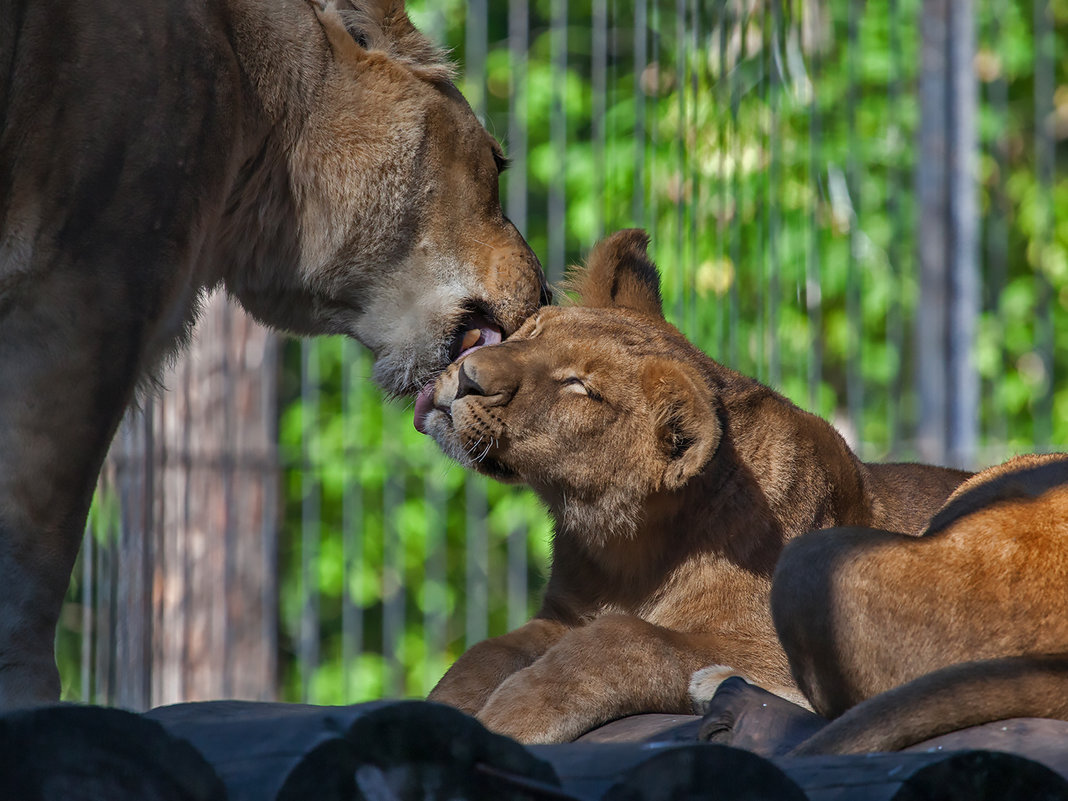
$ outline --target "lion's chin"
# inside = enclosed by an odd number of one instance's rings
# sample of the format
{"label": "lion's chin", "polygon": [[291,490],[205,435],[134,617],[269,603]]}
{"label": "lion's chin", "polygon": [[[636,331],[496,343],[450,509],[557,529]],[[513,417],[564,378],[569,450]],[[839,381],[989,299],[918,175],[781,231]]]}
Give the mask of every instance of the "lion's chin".
{"label": "lion's chin", "polygon": [[434,408],[426,418],[426,433],[435,440],[445,455],[465,467],[504,483],[523,483],[523,479],[517,472],[495,456],[476,452],[473,456],[469,445],[465,446],[453,427],[451,418],[444,412]]}
{"label": "lion's chin", "polygon": [[469,465],[479,472],[487,476],[503,483],[524,483],[521,477],[513,470],[502,462],[493,458],[487,457],[477,461],[471,461]]}

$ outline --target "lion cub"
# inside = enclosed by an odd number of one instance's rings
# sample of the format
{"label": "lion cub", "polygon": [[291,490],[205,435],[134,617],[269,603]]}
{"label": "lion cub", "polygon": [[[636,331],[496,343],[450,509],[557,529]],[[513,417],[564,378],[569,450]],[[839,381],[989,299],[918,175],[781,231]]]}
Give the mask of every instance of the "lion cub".
{"label": "lion cub", "polygon": [[647,234],[629,229],[600,243],[570,283],[582,299],[576,306],[543,308],[504,343],[475,350],[449,368],[437,382],[432,410],[420,422],[450,456],[499,481],[528,483],[547,504],[555,522],[552,570],[541,609],[532,621],[510,633],[475,645],[455,663],[429,696],[475,715],[490,728],[529,744],[567,741],[604,722],[638,712],[689,713],[688,684],[693,671],[713,663],[727,664],[760,685],[800,699],[772,624],[768,602],[771,575],[785,541],[812,529],[841,525],[875,526],[917,532],[967,473],[917,465],[865,465],[828,423],[803,411],[772,390],[709,359],[663,318],[657,270],[646,255]]}
{"label": "lion cub", "polygon": [[864,528],[842,529],[801,537],[786,549],[776,572],[771,597],[773,617],[797,680],[817,712],[837,719],[795,749],[797,754],[840,753],[895,750],[959,728],[1016,717],[1068,718],[1068,454],[1020,457],[977,474],[958,489],[919,538]]}

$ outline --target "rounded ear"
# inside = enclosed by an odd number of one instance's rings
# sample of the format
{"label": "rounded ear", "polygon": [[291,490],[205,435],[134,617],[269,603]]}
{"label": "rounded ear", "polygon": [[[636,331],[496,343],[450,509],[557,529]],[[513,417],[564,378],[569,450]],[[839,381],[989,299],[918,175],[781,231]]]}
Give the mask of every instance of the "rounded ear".
{"label": "rounded ear", "polygon": [[307,0],[314,10],[325,32],[336,57],[339,61],[355,64],[363,60],[367,43],[366,35],[359,31],[349,32],[334,0]]}
{"label": "rounded ear", "polygon": [[649,237],[643,229],[626,229],[616,233],[598,243],[591,252],[586,267],[574,270],[569,277],[568,284],[581,297],[581,305],[588,307],[618,307],[631,309],[663,320],[659,272],[647,253]]}
{"label": "rounded ear", "polygon": [[665,461],[662,483],[664,488],[670,490],[679,489],[703,470],[718,448],[722,433],[715,397],[698,371],[686,364],[672,361],[656,361],[645,367],[642,378],[642,385],[651,410],[653,422]]}
{"label": "rounded ear", "polygon": [[326,33],[332,49],[338,61],[355,67],[365,62],[369,50],[382,54],[405,66],[422,79],[435,84],[451,83],[455,76],[455,68],[445,53],[414,27],[406,13],[403,0],[354,0],[351,8],[337,9],[336,0],[306,0],[314,9]]}

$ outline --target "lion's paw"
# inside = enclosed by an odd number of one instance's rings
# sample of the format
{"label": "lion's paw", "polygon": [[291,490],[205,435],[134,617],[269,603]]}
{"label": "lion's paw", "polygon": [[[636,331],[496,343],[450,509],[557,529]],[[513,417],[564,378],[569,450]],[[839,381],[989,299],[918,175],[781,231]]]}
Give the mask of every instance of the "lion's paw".
{"label": "lion's paw", "polygon": [[695,671],[690,678],[688,692],[694,711],[699,714],[705,714],[709,703],[722,682],[732,676],[738,676],[744,679],[744,675],[730,666],[722,665],[713,665]]}

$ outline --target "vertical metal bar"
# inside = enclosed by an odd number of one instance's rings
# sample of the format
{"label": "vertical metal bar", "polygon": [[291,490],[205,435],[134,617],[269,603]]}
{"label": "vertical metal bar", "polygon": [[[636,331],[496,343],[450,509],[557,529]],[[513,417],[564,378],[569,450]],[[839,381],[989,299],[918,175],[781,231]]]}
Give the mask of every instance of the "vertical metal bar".
{"label": "vertical metal bar", "polygon": [[742,217],[745,202],[741,178],[741,167],[744,157],[744,146],[739,132],[738,109],[742,102],[739,69],[733,68],[748,58],[748,37],[745,32],[748,21],[748,4],[742,6],[742,12],[734,21],[739,27],[739,49],[729,73],[731,118],[729,123],[732,151],[731,190],[730,195],[734,208],[733,223],[730,227],[730,257],[736,276],[730,287],[730,307],[728,337],[729,364],[736,369],[747,369],[740,363],[741,347],[739,325],[741,310],[740,282],[743,271],[741,255],[741,245],[743,222]]}
{"label": "vertical metal bar", "polygon": [[[991,208],[986,217],[985,230],[986,242],[985,307],[994,320],[1000,320],[1000,300],[1008,279],[1010,201],[1007,192],[1007,178],[1009,167],[1006,132],[1008,127],[1008,82],[1002,65],[994,79],[987,86],[987,106],[998,122],[995,128],[997,132],[989,144],[990,156],[995,166],[996,182],[992,189]],[[1002,404],[990,403],[986,417],[989,421],[987,435],[990,440],[1002,444],[1008,441],[1008,417]],[[989,26],[989,48],[999,54],[1001,41],[1001,20],[1005,19],[1007,11],[1007,0],[997,0],[988,12]],[[1002,375],[997,375],[983,394],[987,397],[996,397],[994,384],[1001,381]]]}
{"label": "vertical metal bar", "polygon": [[[700,163],[693,160],[688,173],[692,182],[688,229],[690,280],[691,289],[690,296],[688,328],[696,334],[698,327],[698,300],[696,280],[701,261],[701,251],[699,233],[699,217],[703,228],[703,197],[704,183]],[[703,94],[700,80],[706,75],[706,60],[699,51],[700,42],[706,33],[702,28],[703,18],[701,11],[702,5],[696,0],[689,1],[690,28],[689,35],[689,60],[691,101],[690,105],[692,117],[688,134],[696,139],[700,138],[700,111]]]}
{"label": "vertical metal bar", "polygon": [[[606,190],[603,205],[606,232],[620,228],[620,218],[621,200],[630,205],[631,197],[621,197],[621,193],[608,189],[608,177],[617,174],[619,168],[618,157],[618,147],[608,147],[608,143],[616,144],[620,141],[619,120],[616,111],[619,101],[619,73],[629,67],[623,61],[621,42],[623,27],[619,21],[617,0],[607,0],[606,17],[607,46],[606,55],[606,102],[605,137],[606,144],[605,161],[605,172]],[[608,111],[611,110],[611,125],[609,125]]]}
{"label": "vertical metal bar", "polygon": [[234,462],[237,446],[234,434],[234,372],[231,365],[231,352],[233,348],[233,307],[228,304],[221,314],[220,380],[223,386],[223,438],[220,469],[223,495],[223,547],[222,586],[216,612],[221,637],[216,642],[221,645],[224,655],[224,668],[220,683],[225,697],[232,697],[234,684],[232,672],[234,645],[234,632],[230,622],[231,593],[238,583],[235,579],[235,551],[237,547],[237,536],[233,516],[235,506],[234,475]]}
{"label": "vertical metal bar", "polygon": [[527,232],[528,151],[527,120],[527,55],[529,44],[529,0],[509,0],[510,95],[509,99],[508,152],[512,165],[506,174],[507,190],[507,215],[521,232]]}
{"label": "vertical metal bar", "polygon": [[144,469],[141,504],[142,510],[141,540],[139,544],[140,563],[138,567],[140,573],[136,612],[143,618],[139,626],[138,661],[140,670],[138,706],[139,710],[147,710],[151,705],[153,665],[153,582],[155,554],[154,546],[157,522],[154,515],[155,509],[153,494],[156,490],[156,446],[153,422],[157,401],[151,397],[145,401],[142,420],[144,443]]}
{"label": "vertical metal bar", "polygon": [[850,201],[849,246],[846,291],[846,309],[850,334],[846,356],[846,394],[849,419],[856,433],[858,447],[864,440],[864,393],[861,349],[864,337],[862,311],[860,300],[862,277],[856,258],[860,245],[860,222],[862,211],[862,188],[859,175],[858,156],[861,146],[857,130],[859,35],[860,16],[864,10],[859,4],[850,2],[848,6],[847,31],[847,63],[848,85],[846,101],[848,152],[846,168],[846,179]]}
{"label": "vertical metal bar", "polygon": [[949,9],[949,37],[948,60],[950,133],[949,148],[950,250],[947,255],[950,271],[950,304],[947,337],[947,368],[949,389],[947,412],[947,450],[950,463],[962,467],[973,467],[977,444],[979,387],[973,356],[979,304],[977,169],[976,97],[977,87],[974,68],[975,52],[975,24],[972,0],[954,0]]}
{"label": "vertical metal bar", "polygon": [[465,641],[468,648],[488,637],[488,583],[489,565],[486,491],[481,479],[469,476],[465,484],[466,498],[466,551],[465,555],[466,585],[465,605],[466,621]]}
{"label": "vertical metal bar", "polygon": [[[403,532],[398,524],[405,496],[404,470],[390,470],[385,479],[383,502],[383,541],[382,603],[383,656],[386,665],[385,690],[387,697],[397,697],[405,693],[405,664],[404,643],[405,621],[405,584]],[[388,458],[395,463],[402,458],[395,448],[390,448]]]}
{"label": "vertical metal bar", "polygon": [[320,658],[319,626],[320,606],[318,571],[321,507],[318,452],[316,441],[319,418],[319,397],[320,375],[317,345],[309,340],[301,340],[302,463],[301,468],[301,586],[303,595],[298,648],[302,700],[306,702],[313,700],[313,682]]}
{"label": "vertical metal bar", "polygon": [[481,121],[486,122],[487,107],[486,74],[487,42],[488,37],[487,22],[487,0],[468,0],[465,24],[465,69],[464,84],[468,102]]}
{"label": "vertical metal bar", "polygon": [[[728,199],[729,127],[730,94],[729,90],[727,53],[729,25],[729,17],[726,0],[721,0],[717,3],[716,16],[718,27],[718,62],[715,88],[717,141],[718,145],[716,191],[717,196],[716,249],[718,269],[727,270],[725,263],[729,253],[726,247],[729,205],[736,198],[732,193]],[[728,292],[724,292],[719,299],[715,341],[716,345],[715,355],[718,360],[724,358],[724,344],[728,335],[729,299],[737,280],[736,274],[728,277]],[[731,365],[737,364],[732,353],[727,356]]]}
{"label": "vertical metal bar", "polygon": [[921,161],[917,169],[921,222],[921,296],[918,320],[918,355],[921,407],[919,446],[924,459],[967,466],[973,459],[977,441],[978,387],[972,357],[978,303],[976,203],[975,128],[974,18],[970,1],[925,0],[923,24],[924,58],[921,82]]}
{"label": "vertical metal bar", "polygon": [[889,295],[886,321],[886,340],[892,348],[899,367],[890,378],[887,408],[888,442],[890,454],[897,454],[901,447],[901,404],[898,400],[904,397],[904,329],[901,297],[905,289],[905,266],[902,262],[906,256],[901,246],[905,239],[904,211],[901,201],[903,174],[901,163],[903,149],[901,143],[903,135],[899,123],[902,108],[901,91],[903,71],[899,0],[888,0],[887,4],[891,71],[888,88],[888,136],[893,157],[888,170],[887,213],[892,227],[887,255],[896,290]]}
{"label": "vertical metal bar", "polygon": [[425,483],[425,500],[428,511],[427,530],[427,554],[424,578],[424,616],[423,620],[427,654],[424,692],[428,692],[440,677],[440,669],[446,655],[447,641],[447,561],[448,547],[446,524],[448,512],[445,491],[439,473],[433,473]]}
{"label": "vertical metal bar", "polygon": [[[508,625],[511,630],[523,624],[527,618],[525,585],[528,567],[526,542],[528,533],[524,525],[515,529],[509,537],[508,548]],[[513,78],[511,104],[510,108],[515,109],[525,100],[526,62],[529,34],[529,9],[528,0],[510,0],[509,43]],[[428,632],[440,640],[440,650],[444,652],[446,635],[444,616],[431,628],[428,624]],[[520,163],[518,154],[512,169],[517,170],[521,163],[525,173],[527,140],[523,130],[521,143],[513,139],[516,150],[522,150]],[[444,585],[446,580],[443,548],[440,575],[436,575],[437,589],[442,597],[438,607],[444,609]],[[519,123],[519,115],[514,113],[509,118]],[[525,196],[515,202],[522,202],[525,216]],[[525,194],[526,186],[524,174],[522,188]],[[521,588],[523,598],[517,599]],[[521,537],[521,542],[515,542],[516,537]],[[522,120],[525,125],[525,107]],[[603,136],[603,111],[601,123]],[[509,182],[509,193],[513,188]],[[594,136],[595,145],[599,139]]]}
{"label": "vertical metal bar", "polygon": [[[768,283],[767,302],[768,380],[772,387],[780,387],[782,381],[780,355],[779,330],[779,309],[781,288],[780,241],[782,230],[781,219],[782,197],[782,145],[780,127],[780,102],[783,82],[780,53],[783,32],[781,0],[770,0],[770,37],[765,37],[767,52],[769,136],[771,153],[766,195],[767,199],[768,231],[767,244]],[[765,24],[769,15],[766,10]]]}
{"label": "vertical metal bar", "polygon": [[1056,166],[1055,144],[1050,121],[1052,114],[1055,85],[1056,43],[1049,0],[1033,0],[1033,18],[1035,42],[1034,93],[1036,181],[1039,187],[1040,211],[1036,235],[1035,249],[1039,255],[1035,268],[1036,296],[1035,345],[1042,369],[1041,383],[1034,405],[1034,440],[1038,449],[1044,450],[1050,447],[1052,432],[1054,349],[1055,345],[1052,308],[1052,294],[1046,263],[1052,228],[1052,210],[1051,195]]}
{"label": "vertical metal bar", "polygon": [[607,194],[605,190],[606,112],[607,105],[606,92],[607,70],[607,0],[592,0],[591,63],[591,91],[592,95],[591,124],[591,140],[593,155],[593,182],[595,218],[594,235],[599,239],[604,235],[605,226]]}
{"label": "vertical metal bar", "polygon": [[811,200],[808,223],[809,231],[805,270],[805,304],[810,334],[810,348],[808,380],[809,408],[814,412],[820,412],[820,389],[823,371],[821,236],[820,207],[822,192],[822,126],[820,98],[822,63],[818,33],[823,23],[823,6],[816,4],[804,4],[802,12],[805,16],[802,23],[812,30],[810,58],[810,91],[808,136],[809,144],[808,178],[811,189]]}
{"label": "vertical metal bar", "polygon": [[343,571],[342,594],[342,668],[344,679],[343,694],[347,703],[355,702],[355,696],[352,667],[363,646],[363,611],[354,601],[352,587],[354,579],[362,570],[365,556],[363,539],[364,505],[363,489],[356,467],[362,460],[357,435],[362,423],[360,390],[354,383],[363,380],[353,366],[364,363],[353,340],[345,339],[341,344],[342,351],[341,378],[345,473],[342,503],[342,547]]}
{"label": "vertical metal bar", "polygon": [[508,578],[507,593],[507,623],[509,630],[514,630],[524,624],[529,619],[528,602],[528,588],[527,573],[528,569],[527,546],[529,531],[527,524],[520,524],[513,527],[509,533],[507,545]]}
{"label": "vertical metal bar", "polygon": [[645,210],[645,169],[646,147],[645,94],[642,79],[648,63],[647,48],[647,0],[635,0],[634,25],[634,66],[635,130],[634,137],[635,155],[634,183],[632,203],[633,207],[632,215],[635,226],[646,227]]}
{"label": "vertical metal bar", "polygon": [[[277,663],[279,587],[278,553],[279,541],[278,499],[280,482],[277,447],[272,447],[270,460],[263,469],[264,477],[262,526],[261,531],[263,580],[261,601],[263,612],[261,626],[261,636],[264,642],[272,644],[266,651],[270,661],[268,675],[274,677],[274,685],[278,683],[279,672]],[[260,386],[265,420],[274,422],[278,419],[278,381],[263,381]],[[269,375],[278,376],[280,343],[278,335],[270,335],[266,341],[262,369]],[[265,695],[261,700],[276,700],[279,691],[275,686],[265,690]]]}
{"label": "vertical metal bar", "polygon": [[949,99],[944,55],[948,45],[948,17],[950,0],[924,0],[922,15],[922,70],[920,80],[920,156],[916,169],[919,227],[920,294],[917,317],[916,351],[918,392],[920,403],[917,437],[920,456],[926,461],[943,463],[948,455],[945,428],[945,414],[947,395],[945,367],[947,360],[945,336],[948,299],[947,295],[945,258],[948,245],[945,221],[948,215],[946,143],[946,110]]}
{"label": "vertical metal bar", "polygon": [[[95,640],[96,654],[96,668],[94,672],[94,702],[105,706],[113,703],[115,688],[115,667],[117,573],[116,544],[118,522],[109,511],[103,521],[102,545],[99,550],[99,568],[97,572],[97,582],[100,589],[97,593],[97,612],[96,616],[99,634]],[[105,495],[116,492],[110,477],[104,477],[100,488]]]}
{"label": "vertical metal bar", "polygon": [[646,84],[651,84],[651,93],[645,98],[644,107],[646,116],[645,127],[646,132],[645,183],[643,189],[646,194],[646,219],[645,226],[649,229],[655,243],[659,237],[660,225],[658,205],[657,174],[659,163],[659,95],[663,69],[661,45],[660,4],[657,0],[652,0],[652,6],[649,12],[649,33],[650,37],[649,56],[653,69]]}
{"label": "vertical metal bar", "polygon": [[[550,110],[550,137],[554,163],[561,165],[566,163],[567,134],[566,95],[568,56],[568,0],[552,0],[551,11],[550,56],[554,90]],[[566,259],[566,171],[561,169],[554,172],[550,180],[548,204],[548,254],[547,275],[550,282],[558,281],[563,275]]]}
{"label": "vertical metal bar", "polygon": [[[85,703],[92,703],[92,648],[95,631],[93,609],[94,573],[94,555],[95,551],[94,534],[94,522],[90,514],[83,540],[81,554],[82,580],[81,593],[81,613],[80,690],[80,702]],[[98,498],[100,490],[98,486],[97,490]]]}
{"label": "vertical metal bar", "polygon": [[677,86],[676,99],[679,131],[675,143],[675,167],[677,171],[676,184],[675,242],[676,278],[675,319],[680,327],[690,335],[694,334],[693,330],[686,331],[685,311],[688,287],[692,285],[690,278],[690,268],[686,263],[684,253],[685,220],[689,203],[687,189],[689,178],[687,170],[687,142],[688,132],[686,40],[687,0],[675,0],[675,40],[674,57]]}
{"label": "vertical metal bar", "polygon": [[190,401],[193,380],[190,364],[186,359],[182,368],[182,394],[185,401],[181,407],[180,450],[180,469],[182,478],[181,518],[179,527],[180,535],[180,545],[187,554],[182,560],[182,598],[180,603],[182,628],[181,641],[181,673],[179,680],[182,696],[197,692],[199,687],[194,689],[193,648],[194,638],[202,635],[198,629],[202,622],[200,615],[193,615],[197,600],[191,590],[194,586],[194,571],[193,560],[188,555],[191,549],[196,547],[192,541],[194,535],[192,527],[194,505],[198,500],[192,479],[193,471],[193,405]]}
{"label": "vertical metal bar", "polygon": [[[756,360],[756,375],[759,380],[768,381],[767,341],[768,337],[767,314],[767,248],[766,244],[768,209],[768,176],[765,170],[758,173],[753,190],[753,196],[757,209],[755,217],[756,234],[752,259],[757,279],[754,283],[754,304]],[[755,56],[758,85],[754,94],[754,103],[758,118],[756,135],[761,152],[767,152],[768,147],[766,122],[764,118],[768,101],[767,57],[769,51],[767,39],[768,29],[766,22],[767,4],[757,1],[752,8],[753,17],[759,19],[759,49]]]}
{"label": "vertical metal bar", "polygon": [[170,583],[170,575],[173,568],[170,546],[175,536],[168,525],[168,467],[170,458],[167,425],[167,401],[163,396],[156,398],[151,426],[157,437],[154,458],[156,478],[152,483],[153,528],[146,582],[148,589],[147,607],[151,620],[150,635],[147,645],[150,655],[149,707],[154,707],[167,702],[163,700],[173,670],[170,666],[166,646],[166,637],[170,633],[167,604],[165,594]]}

